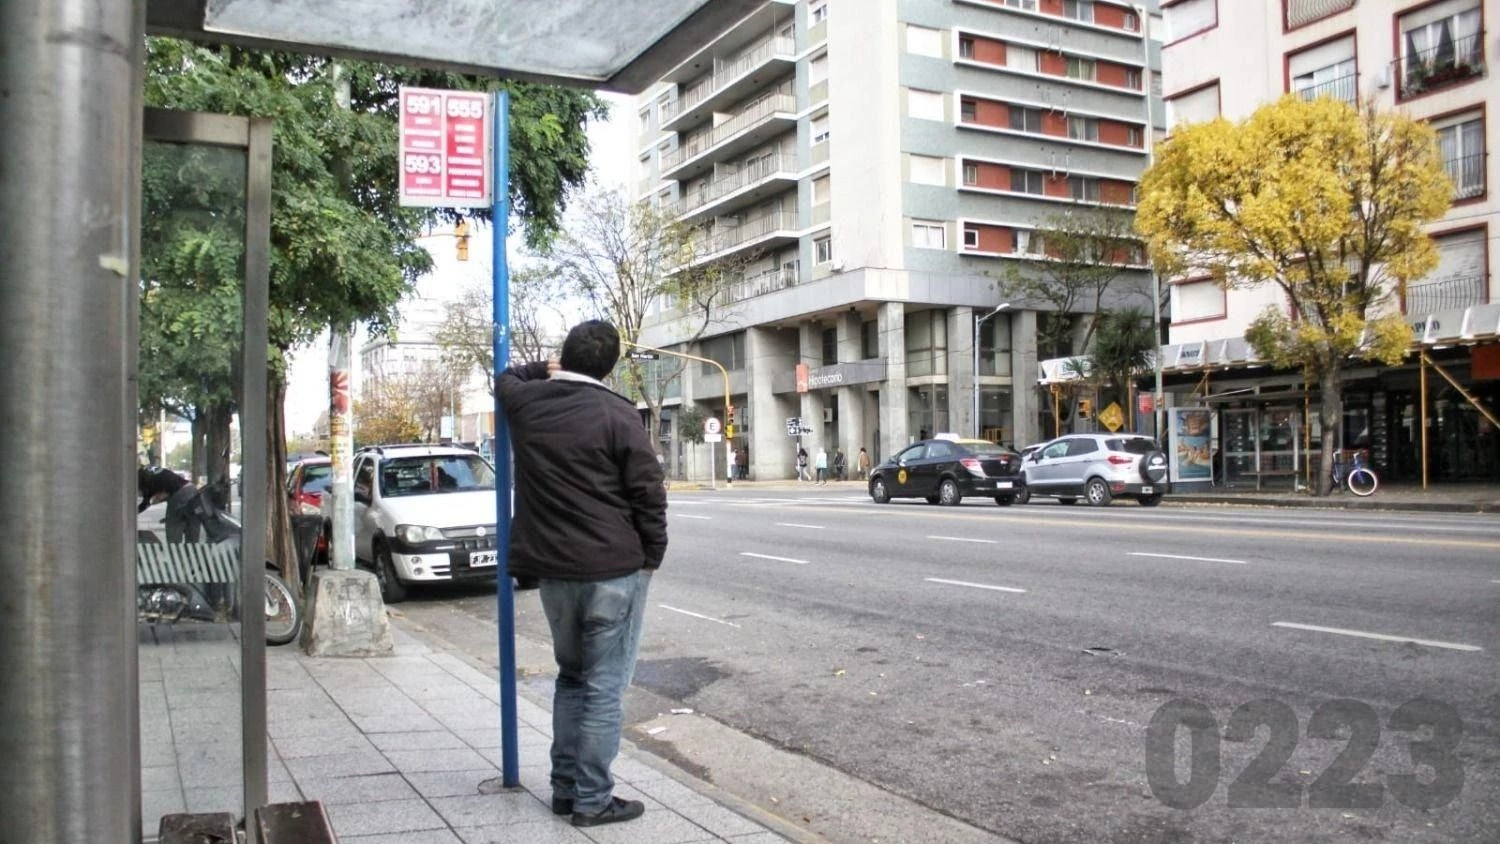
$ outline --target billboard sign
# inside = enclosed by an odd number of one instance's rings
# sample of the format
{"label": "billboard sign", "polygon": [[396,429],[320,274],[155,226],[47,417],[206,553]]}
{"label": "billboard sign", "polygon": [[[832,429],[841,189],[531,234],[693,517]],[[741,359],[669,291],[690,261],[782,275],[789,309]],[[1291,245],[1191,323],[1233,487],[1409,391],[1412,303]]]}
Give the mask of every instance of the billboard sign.
{"label": "billboard sign", "polygon": [[493,98],[488,93],[402,87],[399,92],[400,124],[399,156],[400,184],[400,205],[407,206],[466,208],[492,206],[493,180],[490,129],[493,122]]}

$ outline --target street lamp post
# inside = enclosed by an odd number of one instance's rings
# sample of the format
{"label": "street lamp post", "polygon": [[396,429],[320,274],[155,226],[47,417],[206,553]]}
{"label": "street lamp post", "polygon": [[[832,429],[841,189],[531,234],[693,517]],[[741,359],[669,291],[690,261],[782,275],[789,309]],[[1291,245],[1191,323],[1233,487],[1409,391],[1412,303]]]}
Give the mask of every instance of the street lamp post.
{"label": "street lamp post", "polygon": [[[1154,380],[1152,412],[1153,426],[1152,436],[1164,442],[1163,378],[1161,354],[1163,339],[1161,331],[1162,317],[1160,278],[1153,265],[1151,273],[1153,308],[1153,329],[1154,347],[1152,356]],[[1153,98],[1150,94],[1152,87],[1148,83],[1145,87],[1148,94],[1145,98],[1146,108],[1146,125],[1143,134],[1143,145],[1148,169],[1153,164],[1155,119]],[[1142,28],[1142,36],[1144,60],[1148,81],[1153,70],[1151,47],[1151,11],[1142,4],[1134,7]]]}
{"label": "street lamp post", "polygon": [[997,306],[987,314],[975,321],[973,335],[972,409],[971,414],[972,433],[975,438],[979,438],[981,433],[980,418],[980,374],[979,370],[980,354],[980,335],[982,324],[1002,311],[1010,308],[1010,303],[1006,302]]}

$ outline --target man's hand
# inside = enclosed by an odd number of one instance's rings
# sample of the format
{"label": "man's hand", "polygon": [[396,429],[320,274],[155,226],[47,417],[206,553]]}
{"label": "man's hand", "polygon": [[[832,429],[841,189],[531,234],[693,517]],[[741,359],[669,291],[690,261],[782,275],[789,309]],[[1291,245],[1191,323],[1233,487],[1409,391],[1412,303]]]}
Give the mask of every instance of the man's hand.
{"label": "man's hand", "polygon": [[562,369],[559,361],[555,358],[549,358],[547,361],[547,371],[549,375]]}

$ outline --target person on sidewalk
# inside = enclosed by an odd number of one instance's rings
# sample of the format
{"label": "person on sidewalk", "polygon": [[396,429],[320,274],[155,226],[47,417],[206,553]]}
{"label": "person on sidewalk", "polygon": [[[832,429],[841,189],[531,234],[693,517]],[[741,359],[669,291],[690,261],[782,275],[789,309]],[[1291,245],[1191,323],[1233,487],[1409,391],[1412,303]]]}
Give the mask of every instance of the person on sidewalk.
{"label": "person on sidewalk", "polygon": [[829,459],[826,449],[820,446],[815,459],[816,477],[816,484],[826,485],[828,478]]}
{"label": "person on sidewalk", "polygon": [[800,444],[797,451],[795,463],[797,474],[797,479],[799,482],[811,480],[808,467],[808,453]]}
{"label": "person on sidewalk", "polygon": [[552,810],[579,828],[626,821],[642,816],[644,803],[615,797],[611,766],[618,753],[623,723],[623,697],[635,667],[650,576],[661,565],[667,545],[666,502],[663,471],[633,403],[601,383],[618,361],[621,345],[617,330],[607,322],[592,320],[576,325],[566,336],[558,362],[544,361],[511,367],[498,380],[499,399],[510,425],[515,465],[515,516],[508,557],[511,575],[539,577],[541,604],[550,626],[558,672],[554,693],[551,762]]}
{"label": "person on sidewalk", "polygon": [[833,462],[833,474],[835,479],[839,481],[847,481],[847,463],[845,455],[841,448],[837,448],[834,455]]}
{"label": "person on sidewalk", "polygon": [[861,447],[857,458],[857,466],[860,478],[864,480],[868,480],[871,469],[871,458],[866,448]]}

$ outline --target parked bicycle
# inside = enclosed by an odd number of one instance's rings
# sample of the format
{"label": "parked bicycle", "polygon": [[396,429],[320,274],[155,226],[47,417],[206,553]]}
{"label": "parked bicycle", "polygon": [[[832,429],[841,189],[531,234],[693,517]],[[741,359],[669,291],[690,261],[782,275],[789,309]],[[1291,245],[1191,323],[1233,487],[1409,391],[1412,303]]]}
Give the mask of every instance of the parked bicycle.
{"label": "parked bicycle", "polygon": [[1368,452],[1365,448],[1348,451],[1349,457],[1346,462],[1344,451],[1336,451],[1334,457],[1332,477],[1335,488],[1344,489],[1360,497],[1366,497],[1374,493],[1378,487],[1378,479],[1375,473],[1367,464]]}

